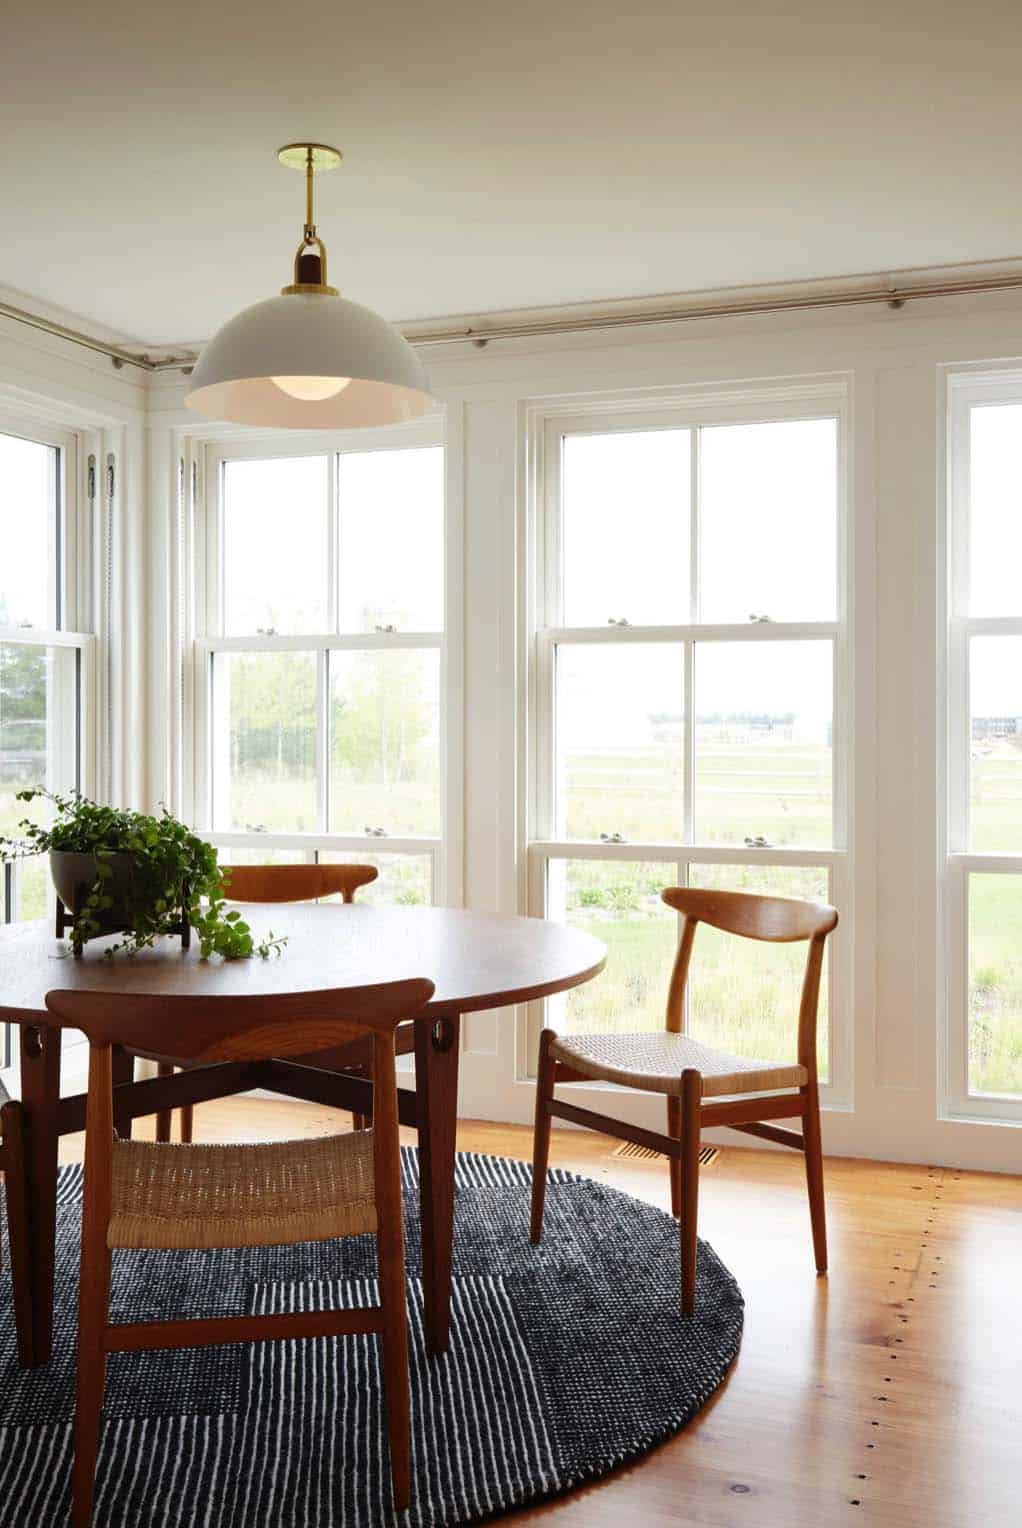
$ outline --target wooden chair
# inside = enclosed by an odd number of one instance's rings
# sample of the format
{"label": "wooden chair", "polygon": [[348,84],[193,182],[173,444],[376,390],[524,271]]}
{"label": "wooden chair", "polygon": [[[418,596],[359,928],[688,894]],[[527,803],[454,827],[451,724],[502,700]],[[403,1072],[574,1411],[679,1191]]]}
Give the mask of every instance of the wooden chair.
{"label": "wooden chair", "polygon": [[[416,1014],[432,995],[433,983],[418,979],[339,990],[256,998],[160,997],[103,991],[51,991],[45,1000],[55,1025],[85,1031],[89,1047],[73,1491],[73,1528],[90,1525],[108,1352],[372,1332],[381,1333],[395,1509],[404,1511],[410,1500],[408,1347],[394,1033],[399,1022]],[[367,1036],[371,1040],[376,1104],[373,1130],[320,1139],[228,1147],[142,1142],[115,1138],[113,1113],[112,1047],[158,1054],[163,1050],[194,1063],[262,1059],[311,1052]],[[381,1305],[371,1308],[120,1324],[109,1323],[111,1251],[117,1248],[205,1248],[285,1244],[371,1232],[377,1239]]]}
{"label": "wooden chair", "polygon": [[25,1367],[32,1365],[32,1310],[30,1257],[22,1108],[18,1101],[12,1100],[0,1080],[0,1169],[4,1174],[14,1311],[19,1361]]}
{"label": "wooden chair", "polygon": [[[665,1032],[563,1036],[545,1029],[540,1042],[534,1142],[531,1242],[541,1239],[552,1116],[661,1151],[670,1161],[672,1212],[680,1221],[681,1300],[684,1314],[692,1315],[695,1307],[700,1129],[721,1125],[804,1152],[816,1267],[821,1275],[827,1268],[826,1236],[816,1051],[818,1001],[825,941],[838,922],[837,910],[825,904],[723,891],[670,888],[662,891],[662,901],[683,915],[681,936],[669,986]],[[700,921],[741,937],[773,942],[809,941],[798,1023],[796,1061],[782,1064],[748,1059],[704,1046],[682,1034],[686,985],[695,934]],[[594,1079],[667,1096],[667,1135],[661,1135],[555,1099],[554,1085]],[[765,1122],[801,1117],[801,1133]]]}
{"label": "wooden chair", "polygon": [[[344,903],[351,903],[357,890],[377,879],[378,870],[375,866],[354,864],[323,865],[313,864],[269,864],[242,866],[224,866],[223,885],[230,900],[245,903],[283,903],[307,901],[339,894]],[[182,1142],[191,1143],[194,1130],[194,1105],[184,1105],[180,1111],[180,1133]],[[159,1111],[156,1121],[156,1140],[170,1141],[172,1111]],[[170,1076],[175,1069],[170,1063],[159,1063],[158,1076]],[[364,1116],[354,1115],[355,1129],[364,1129],[368,1122]]]}

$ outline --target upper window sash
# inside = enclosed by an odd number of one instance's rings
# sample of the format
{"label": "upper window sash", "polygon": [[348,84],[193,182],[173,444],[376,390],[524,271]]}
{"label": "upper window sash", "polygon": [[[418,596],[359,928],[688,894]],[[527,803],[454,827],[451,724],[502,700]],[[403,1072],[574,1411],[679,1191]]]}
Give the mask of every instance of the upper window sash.
{"label": "upper window sash", "polygon": [[[77,433],[56,429],[18,413],[0,411],[0,435],[53,451],[52,477],[49,485],[51,517],[47,529],[48,587],[44,620],[18,621],[5,629],[14,632],[31,631],[37,640],[47,641],[53,632],[84,630],[88,603],[87,595],[90,560],[89,525],[79,528],[79,519],[89,500],[88,485],[78,479],[88,471]],[[0,495],[7,499],[12,491],[12,483],[0,480]]]}
{"label": "upper window sash", "polygon": [[[826,622],[830,627],[846,622],[849,613],[847,499],[848,492],[847,401],[843,388],[826,387],[795,398],[761,402],[713,400],[657,409],[642,407],[577,415],[560,414],[546,418],[539,440],[538,509],[532,543],[535,568],[534,618],[537,629],[564,630],[574,624],[566,616],[564,602],[565,517],[564,480],[565,443],[572,438],[662,432],[684,432],[689,438],[686,545],[676,549],[679,584],[683,589],[677,616],[667,622],[647,621],[626,610],[610,609],[599,620],[630,623],[633,627],[666,625],[676,629],[696,625],[756,625],[764,613],[770,624],[781,624],[784,617],[763,607],[771,603],[768,590],[741,620],[722,622],[704,618],[700,608],[705,569],[700,566],[703,550],[700,532],[703,448],[700,432],[729,427],[834,421],[834,601]],[[821,625],[820,621],[795,620],[792,625]]]}
{"label": "upper window sash", "polygon": [[[338,475],[345,457],[426,449],[444,449],[442,421],[434,417],[382,431],[360,430],[356,438],[306,431],[300,440],[275,435],[232,441],[210,441],[204,446],[203,495],[204,526],[196,539],[195,579],[199,594],[195,616],[196,636],[225,637],[225,607],[224,486],[226,469],[233,463],[325,457],[327,461],[327,541],[324,549],[325,617],[326,634],[360,635],[344,625],[342,604],[344,592],[339,566],[342,507],[338,501]],[[438,571],[437,623],[429,627],[430,633],[443,632],[445,599],[444,536],[441,524],[441,552]],[[386,634],[392,622],[384,618],[367,635]],[[324,633],[310,629],[307,640],[317,645]],[[246,639],[259,637],[260,631],[231,633]]]}
{"label": "upper window sash", "polygon": [[[1013,450],[1016,440],[1022,439],[1022,375],[1016,372],[978,378],[970,375],[950,377],[948,432],[947,600],[949,621],[992,631],[1007,621],[1022,626],[1022,586],[1011,575],[1019,560],[1013,543],[997,556],[1004,562],[1005,578],[1001,591],[984,590],[978,603],[973,597],[976,584],[986,584],[990,558],[975,556],[976,520],[987,520],[991,512],[990,495],[996,484],[990,483],[988,465],[1003,453],[1003,478],[1016,490],[1022,483],[1022,446]],[[1012,492],[1002,528],[1012,536],[1019,522],[1014,506],[1018,493]],[[974,444],[978,444],[987,461],[979,469],[974,459]],[[977,426],[986,438],[974,439]],[[1022,532],[1018,552],[1022,557]]]}

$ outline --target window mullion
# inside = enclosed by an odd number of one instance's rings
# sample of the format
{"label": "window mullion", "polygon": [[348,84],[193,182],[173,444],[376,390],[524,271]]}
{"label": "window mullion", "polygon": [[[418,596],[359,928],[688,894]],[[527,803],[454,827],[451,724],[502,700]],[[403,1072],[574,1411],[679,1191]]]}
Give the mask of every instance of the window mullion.
{"label": "window mullion", "polygon": [[204,539],[205,579],[207,595],[204,632],[210,635],[224,635],[224,599],[225,583],[223,557],[224,542],[223,533],[224,517],[225,463],[210,451],[207,460],[207,496],[206,535]]}
{"label": "window mullion", "polygon": [[327,608],[327,627],[332,632],[340,632],[340,512],[339,501],[340,453],[333,453],[328,459],[328,483]]}
{"label": "window mullion", "polygon": [[951,852],[968,852],[971,848],[970,795],[970,753],[971,717],[969,660],[970,656],[970,634],[965,621],[953,621],[949,636],[949,677],[948,802],[949,822],[948,841]]}
{"label": "window mullion", "polygon": [[695,837],[695,642],[688,641],[683,644],[684,685],[683,704],[683,839],[686,844],[694,843]]}
{"label": "window mullion", "polygon": [[[695,642],[690,640],[684,643],[683,748],[683,840],[691,845],[695,838]],[[693,625],[698,624],[700,608],[700,577],[701,457],[701,428],[693,427],[690,438],[690,464],[689,621]]]}
{"label": "window mullion", "polygon": [[316,756],[316,793],[317,815],[320,831],[325,834],[330,829],[330,655],[328,650],[321,649],[317,653]]}
{"label": "window mullion", "polygon": [[689,586],[689,621],[693,624],[698,623],[700,608],[700,528],[701,506],[701,428],[693,428],[690,439],[690,499]]}
{"label": "window mullion", "polygon": [[[543,599],[542,624],[546,626],[560,625],[563,621],[563,605],[562,574],[563,570],[561,513],[550,513],[544,517],[542,546],[543,566]],[[564,442],[562,431],[550,429],[545,440],[544,487],[547,505],[561,505]]]}
{"label": "window mullion", "polygon": [[835,847],[846,848],[850,841],[848,779],[849,762],[847,754],[849,687],[846,681],[847,667],[845,656],[846,637],[843,632],[831,645],[832,698],[831,745],[831,839]]}
{"label": "window mullion", "polygon": [[535,650],[536,743],[535,818],[533,826],[534,836],[552,838],[557,833],[556,734],[555,698],[557,646],[544,631],[537,634]]}

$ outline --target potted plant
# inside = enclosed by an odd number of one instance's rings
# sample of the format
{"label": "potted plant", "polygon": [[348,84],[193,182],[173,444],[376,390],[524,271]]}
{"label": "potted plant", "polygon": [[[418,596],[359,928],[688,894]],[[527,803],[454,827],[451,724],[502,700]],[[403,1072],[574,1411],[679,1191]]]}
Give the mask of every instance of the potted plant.
{"label": "potted plant", "polygon": [[77,792],[62,795],[38,786],[19,791],[16,799],[27,803],[42,798],[54,809],[50,822],[41,825],[27,818],[18,823],[22,838],[0,837],[0,863],[48,852],[51,875],[65,913],[74,954],[80,955],[87,941],[116,931],[127,936],[104,951],[108,957],[152,946],[158,937],[196,932],[202,957],[218,954],[229,959],[278,954],[286,941],[271,933],[258,943],[239,911],[226,909],[226,886],[230,869],[220,869],[216,850],[163,808],[159,817],[100,805]]}

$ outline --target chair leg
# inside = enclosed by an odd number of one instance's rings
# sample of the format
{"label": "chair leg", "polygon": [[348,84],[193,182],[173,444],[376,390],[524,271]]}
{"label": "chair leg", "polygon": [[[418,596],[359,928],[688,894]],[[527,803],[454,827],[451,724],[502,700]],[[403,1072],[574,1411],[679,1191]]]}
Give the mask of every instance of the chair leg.
{"label": "chair leg", "polygon": [[5,1188],[16,1333],[19,1361],[22,1367],[31,1367],[33,1360],[32,1285],[21,1107],[19,1103],[9,1103],[4,1108]]}
{"label": "chair leg", "polygon": [[[134,1079],[134,1057],[119,1046],[114,1046],[112,1054],[112,1074],[115,1088],[132,1083]],[[117,1113],[115,1108],[115,1123],[118,1134],[122,1139],[130,1139],[132,1134],[132,1119]],[[115,1103],[117,1097],[115,1091]]]}
{"label": "chair leg", "polygon": [[409,1507],[411,1491],[410,1427],[410,1387],[406,1295],[403,1250],[387,1252],[381,1239],[379,1256],[381,1296],[383,1319],[382,1340],[385,1394],[394,1504],[396,1510],[401,1513]]}
{"label": "chair leg", "polygon": [[553,1097],[556,1064],[550,1049],[555,1033],[545,1028],[540,1038],[537,1083],[536,1087],[530,1239],[533,1244],[539,1244],[542,1234],[552,1118],[545,1107]]}
{"label": "chair leg", "polygon": [[696,1283],[700,1123],[702,1088],[701,1074],[694,1069],[684,1069],[681,1081],[681,1211],[680,1232],[681,1298],[683,1316],[693,1316],[695,1308]]}
{"label": "chair leg", "polygon": [[[106,1243],[106,1221],[99,1214],[90,1214],[87,1198],[83,1218],[79,1312],[77,1386],[74,1432],[73,1500],[72,1528],[90,1528],[106,1374],[105,1332],[109,1317],[111,1255]],[[86,1197],[89,1192],[87,1164]]]}
{"label": "chair leg", "polygon": [[[679,1219],[682,1212],[682,1170],[680,1158],[669,1158],[669,1167],[671,1194],[671,1213],[675,1219]],[[682,1106],[680,1097],[669,1095],[667,1099],[667,1135],[679,1141],[682,1135]]]}
{"label": "chair leg", "polygon": [[[105,1382],[104,1330],[108,1317],[110,1271],[108,1250],[97,1246],[87,1258],[83,1246],[82,1293],[79,1320],[77,1393],[74,1432],[73,1504],[73,1528],[90,1528]],[[90,1292],[86,1294],[88,1278]]]}
{"label": "chair leg", "polygon": [[803,1121],[804,1151],[815,1260],[818,1274],[826,1273],[828,1265],[822,1147],[818,1087],[814,1079],[805,1090],[805,1112]]}
{"label": "chair leg", "polygon": [[411,1500],[410,1388],[407,1301],[405,1271],[399,1132],[393,1038],[377,1036],[374,1041],[374,1098],[376,1113],[373,1141],[377,1221],[377,1250],[379,1270],[385,1398],[394,1505],[396,1512],[405,1512]]}
{"label": "chair leg", "polygon": [[[352,1111],[353,1129],[357,1131],[363,1131],[372,1127],[373,1121],[373,1114],[371,1108],[369,1112],[360,1112]],[[355,1071],[353,1075],[371,1080],[366,1077],[366,1068],[360,1068]]]}
{"label": "chair leg", "polygon": [[[156,1142],[169,1142],[171,1137],[172,1110],[159,1110],[156,1116]],[[174,1072],[174,1068],[172,1064],[164,1062],[159,1062],[157,1068],[157,1074],[160,1079],[172,1076]]]}
{"label": "chair leg", "polygon": [[[188,1144],[192,1142],[194,1130],[194,1105],[188,1104],[180,1106],[180,1138],[182,1143]],[[156,1116],[156,1141],[161,1142],[169,1142],[171,1138],[173,1110],[159,1110]],[[164,1078],[174,1075],[175,1069],[171,1063],[159,1062],[157,1069],[157,1077]]]}

